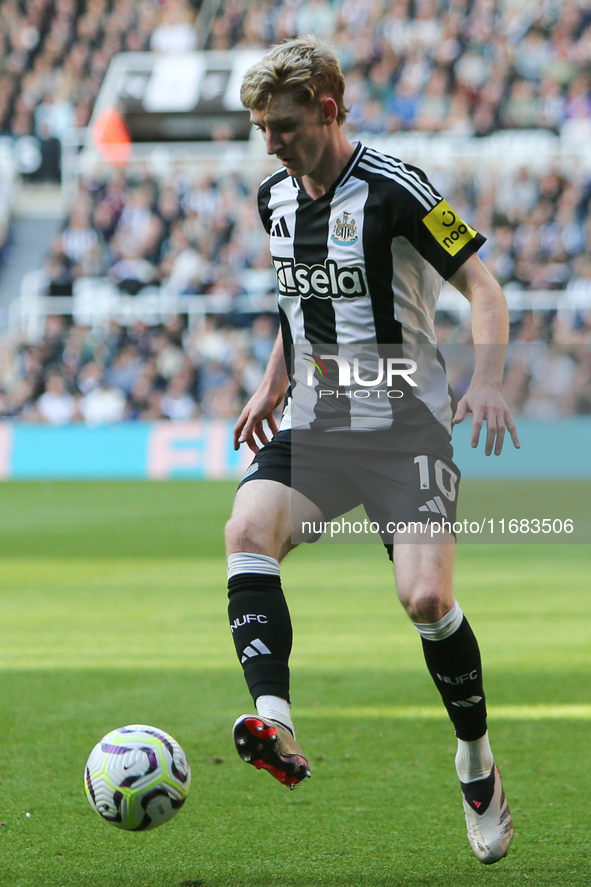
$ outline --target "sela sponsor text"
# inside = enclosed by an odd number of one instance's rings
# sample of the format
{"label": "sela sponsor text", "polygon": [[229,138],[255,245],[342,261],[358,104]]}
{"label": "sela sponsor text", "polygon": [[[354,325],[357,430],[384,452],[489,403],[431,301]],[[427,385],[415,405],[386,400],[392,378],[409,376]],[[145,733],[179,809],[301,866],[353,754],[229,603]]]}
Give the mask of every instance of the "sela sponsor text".
{"label": "sela sponsor text", "polygon": [[293,258],[285,259],[274,257],[273,262],[277,277],[278,291],[280,296],[308,298],[313,297],[325,299],[358,298],[367,294],[367,288],[362,266],[339,266],[336,261],[329,259],[323,264],[309,265],[295,262]]}

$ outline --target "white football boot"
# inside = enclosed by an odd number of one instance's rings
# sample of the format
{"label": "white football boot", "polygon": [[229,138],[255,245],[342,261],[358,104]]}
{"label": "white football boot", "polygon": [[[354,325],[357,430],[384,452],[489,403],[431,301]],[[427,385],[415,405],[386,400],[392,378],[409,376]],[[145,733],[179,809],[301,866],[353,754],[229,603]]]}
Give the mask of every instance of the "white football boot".
{"label": "white football boot", "polygon": [[513,837],[513,823],[498,769],[494,764],[490,774],[486,779],[468,783],[461,783],[468,839],[475,856],[484,864],[494,864],[505,857]]}

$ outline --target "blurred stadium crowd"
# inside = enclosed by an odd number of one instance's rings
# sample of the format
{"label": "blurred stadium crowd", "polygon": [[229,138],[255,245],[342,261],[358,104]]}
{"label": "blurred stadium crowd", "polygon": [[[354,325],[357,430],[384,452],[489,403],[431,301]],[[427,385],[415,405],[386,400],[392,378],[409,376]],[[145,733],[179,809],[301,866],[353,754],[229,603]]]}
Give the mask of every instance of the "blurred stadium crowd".
{"label": "blurred stadium crowd", "polygon": [[[261,313],[246,327],[232,326],[225,315],[207,317],[204,323],[189,329],[178,316],[152,328],[140,322],[126,328],[112,321],[107,330],[95,331],[57,316],[49,316],[44,339],[35,343],[0,341],[0,417],[54,424],[82,421],[92,425],[142,419],[236,418],[246,400],[258,387],[277,332],[276,317]],[[572,414],[591,414],[591,311],[577,317],[574,331],[570,314],[525,311],[515,318],[513,340],[509,348],[505,395],[515,414],[550,420]],[[471,374],[473,349],[462,343],[470,337],[443,315],[438,331],[453,388],[458,397],[465,393]]]}
{"label": "blurred stadium crowd", "polygon": [[[405,129],[484,135],[500,128],[546,127],[557,131],[572,120],[591,120],[589,61],[591,54],[591,2],[585,0],[336,0],[223,0],[209,37],[208,48],[228,50],[238,46],[265,45],[309,31],[330,40],[337,46],[347,78],[352,126],[361,131],[379,133]],[[0,132],[15,136],[36,134],[41,140],[60,139],[69,125],[85,126],[111,57],[121,51],[181,52],[196,47],[195,19],[199,0],[2,0],[2,25],[0,29]]]}
{"label": "blurred stadium crowd", "polygon": [[43,340],[33,343],[0,341],[0,416],[58,424],[75,421],[99,424],[138,419],[186,419],[198,417],[237,417],[244,402],[258,387],[277,332],[276,319],[263,314],[254,318],[247,329],[228,326],[223,318],[208,318],[204,323],[189,331],[179,317],[170,318],[164,325],[152,327],[137,323],[127,328],[112,322],[107,330],[96,333],[86,327],[68,323],[63,317],[49,316]]}
{"label": "blurred stadium crowd", "polygon": [[[43,269],[47,295],[70,295],[79,277],[108,277],[124,294],[135,295],[156,284],[173,295],[225,295],[227,310],[188,330],[179,317],[153,328],[143,324],[97,331],[51,316],[42,342],[7,341],[0,343],[0,416],[48,422],[235,416],[260,379],[275,333],[275,321],[265,314],[255,319],[235,310],[235,298],[247,291],[270,287],[268,245],[256,212],[257,174],[178,168],[159,179],[145,171],[97,170],[86,175]],[[225,50],[240,46],[265,46],[294,34],[313,32],[336,44],[346,75],[350,131],[379,135],[402,130],[480,136],[505,128],[591,132],[591,0],[266,0],[222,0],[206,48]],[[70,126],[85,126],[110,59],[119,51],[181,52],[196,47],[196,0],[2,0],[0,39],[0,135],[37,137],[46,160],[41,175],[53,176],[61,140]],[[575,162],[541,173],[531,168],[428,168],[432,181],[465,220],[489,237],[480,255],[506,289],[591,293],[591,175]],[[591,310],[524,312],[514,317],[508,395],[517,413],[548,416],[591,411]],[[467,330],[441,320],[441,340],[466,339]],[[457,365],[455,379],[460,394],[466,367]]]}
{"label": "blurred stadium crowd", "polygon": [[[38,137],[47,155],[57,154],[61,140],[71,126],[87,126],[94,103],[110,61],[117,52],[148,50],[174,52],[192,50],[196,45],[195,10],[191,0],[176,0],[161,4],[152,0],[2,0],[0,34],[0,133],[15,137],[33,135]],[[53,170],[55,165],[48,163],[45,168]]]}
{"label": "blurred stadium crowd", "polygon": [[211,48],[227,49],[236,45],[267,44],[302,33],[314,33],[336,44],[347,79],[352,126],[360,131],[378,133],[408,129],[484,136],[499,128],[546,127],[557,131],[571,119],[591,119],[589,60],[591,56],[591,4],[585,0],[365,0],[293,0],[252,4],[245,0],[226,0],[212,28]]}
{"label": "blurred stadium crowd", "polygon": [[[249,272],[269,267],[267,238],[259,220],[256,207],[257,178],[244,173],[189,174],[178,170],[162,181],[117,173],[109,177],[91,175],[85,179],[61,234],[56,238],[45,270],[49,295],[71,294],[73,281],[79,277],[108,275],[124,293],[135,294],[148,285],[162,284],[173,294],[240,293]],[[504,287],[535,290],[591,289],[591,175],[573,166],[567,173],[557,169],[543,175],[527,169],[486,168],[478,172],[456,167],[452,171],[430,168],[430,179],[463,219],[489,237],[481,256]]]}
{"label": "blurred stadium crowd", "polygon": [[243,288],[244,272],[269,268],[268,242],[259,220],[256,207],[257,180],[244,174],[176,171],[163,181],[119,172],[111,176],[91,175],[85,179],[63,229],[55,241],[46,266],[47,292],[53,295],[71,295],[74,280],[80,277],[107,276],[125,293],[135,295],[148,285],[162,284],[173,294],[239,293]]}

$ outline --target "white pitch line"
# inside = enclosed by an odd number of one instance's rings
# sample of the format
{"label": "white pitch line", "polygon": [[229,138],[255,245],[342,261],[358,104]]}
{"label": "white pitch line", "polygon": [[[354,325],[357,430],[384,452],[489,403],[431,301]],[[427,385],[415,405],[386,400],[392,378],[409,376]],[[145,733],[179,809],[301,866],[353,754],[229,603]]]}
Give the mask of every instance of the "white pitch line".
{"label": "white pitch line", "polygon": [[[391,720],[437,719],[446,717],[445,709],[441,706],[367,706],[303,708],[297,710],[296,716],[314,719],[324,719],[369,718]],[[488,714],[491,719],[506,720],[591,720],[591,704],[540,704],[536,705],[517,705],[487,706]]]}

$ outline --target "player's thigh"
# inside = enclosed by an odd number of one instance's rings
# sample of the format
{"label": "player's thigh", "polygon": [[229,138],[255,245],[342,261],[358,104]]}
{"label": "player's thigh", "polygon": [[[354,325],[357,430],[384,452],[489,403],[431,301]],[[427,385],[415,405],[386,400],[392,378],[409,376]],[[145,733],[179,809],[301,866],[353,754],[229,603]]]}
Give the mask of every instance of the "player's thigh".
{"label": "player's thigh", "polygon": [[226,545],[228,554],[244,551],[262,554],[281,560],[296,544],[293,540],[294,527],[301,526],[304,521],[317,522],[322,519],[322,514],[316,505],[300,493],[279,482],[266,479],[256,479],[242,484],[237,491],[231,517],[226,526]]}
{"label": "player's thigh", "polygon": [[453,567],[455,551],[455,539],[451,533],[444,533],[435,541],[426,541],[423,533],[414,533],[394,534],[393,559],[397,592],[400,600],[414,622],[435,622],[444,616],[454,605],[453,583]]}

